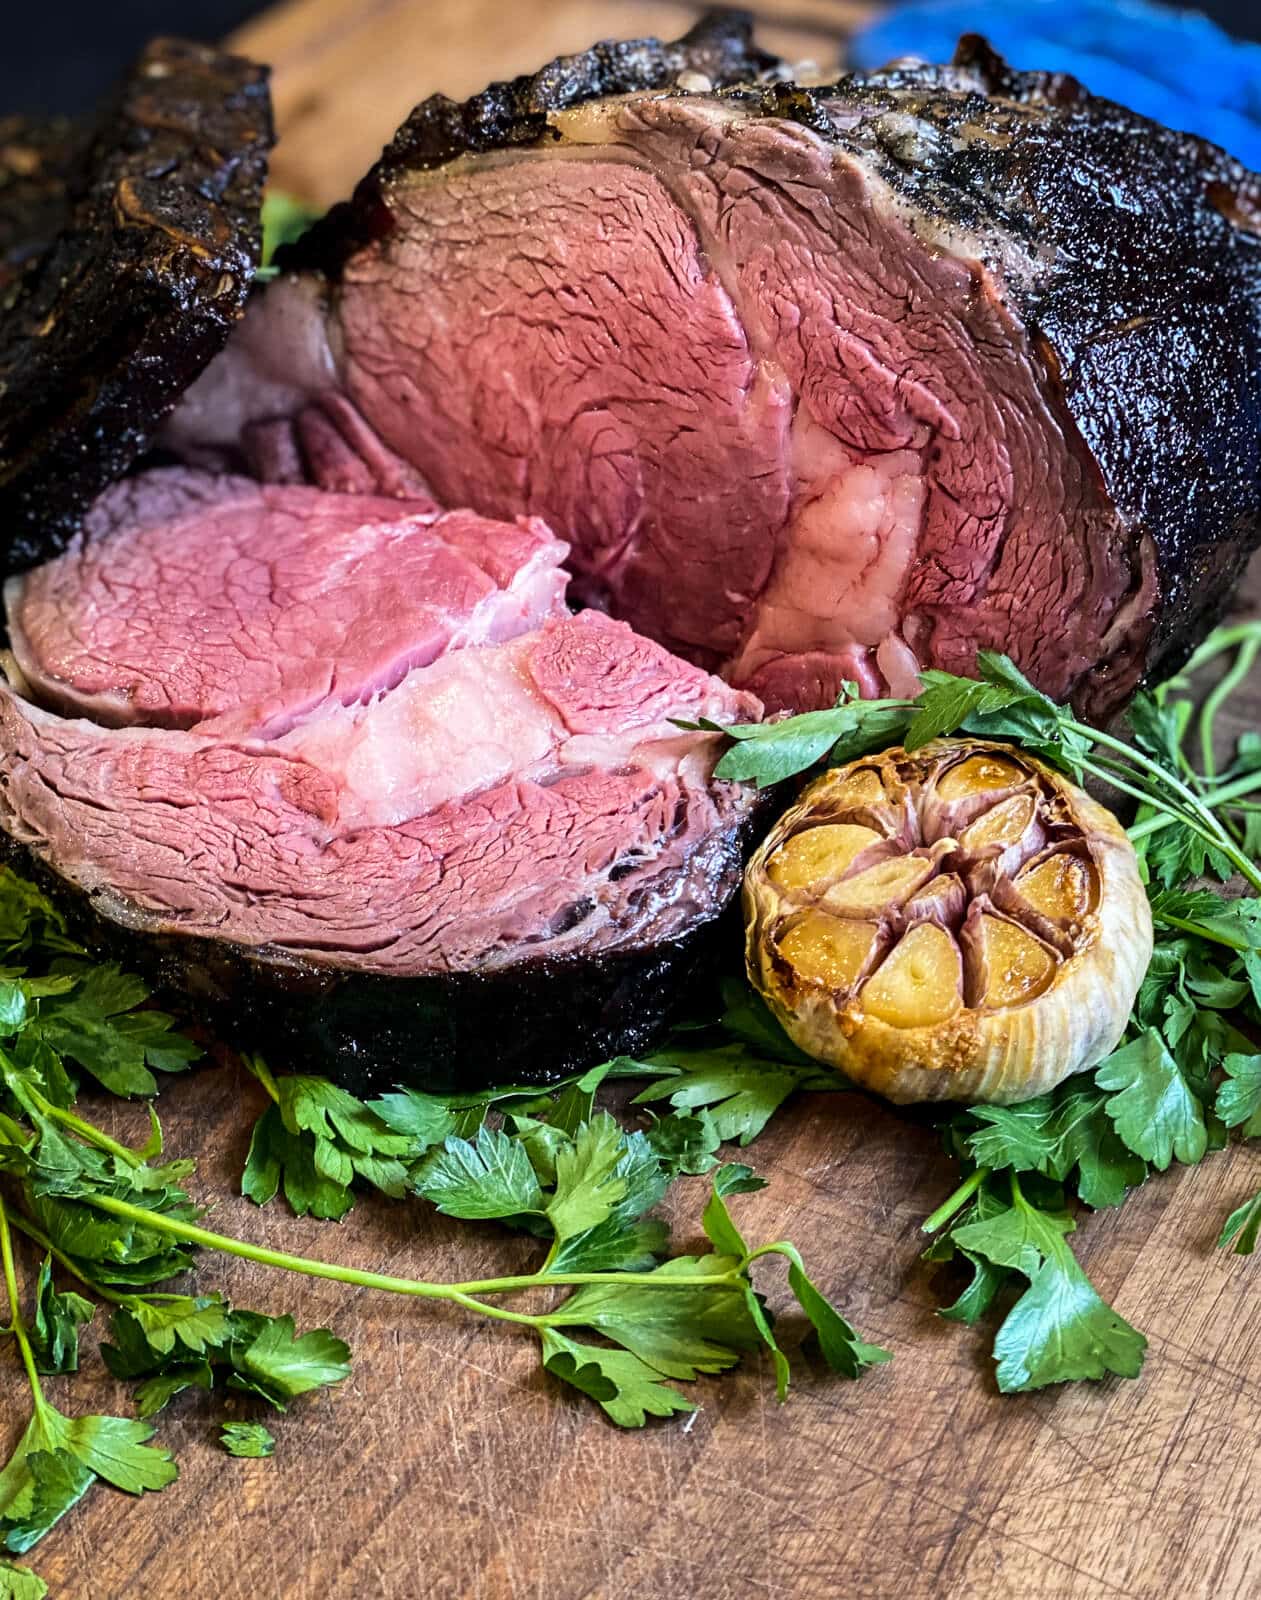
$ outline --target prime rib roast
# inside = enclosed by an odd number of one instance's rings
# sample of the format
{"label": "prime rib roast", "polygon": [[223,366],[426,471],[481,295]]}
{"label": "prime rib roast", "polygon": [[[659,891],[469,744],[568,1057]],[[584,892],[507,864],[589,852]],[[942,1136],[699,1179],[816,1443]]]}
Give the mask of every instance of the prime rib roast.
{"label": "prime rib roast", "polygon": [[[171,437],[185,449],[293,468],[307,414],[337,396],[388,450],[412,465],[443,504],[544,517],[571,545],[577,593],[779,707],[829,704],[846,678],[869,691],[914,689],[918,667],[970,670],[978,645],[1007,651],[1047,692],[1101,718],[1122,704],[1141,675],[1171,668],[1217,611],[1258,535],[1261,500],[1261,215],[1255,181],[1220,151],[1090,97],[1072,81],[1010,72],[977,40],[952,65],[854,76],[822,89],[748,80],[766,69],[726,18],[670,51],[598,49],[457,107],[439,97],[418,107],[353,198],[313,231],[175,416]],[[275,441],[286,416],[297,442],[284,452]]]}
{"label": "prime rib roast", "polygon": [[[416,110],[351,200],[310,231],[228,334],[256,253],[258,176],[267,118],[251,68],[163,45],[192,74],[177,115],[139,119],[187,148],[133,218],[116,203],[145,146],[100,130],[72,161],[52,131],[0,224],[12,306],[0,328],[0,367],[39,408],[0,392],[0,484],[10,656],[0,700],[0,820],[13,861],[59,891],[85,938],[150,966],[252,1042],[355,1084],[541,1078],[646,1045],[705,962],[762,811],[751,791],[713,779],[717,740],[684,725],[828,704],[846,679],[870,693],[914,691],[921,668],[971,669],[978,646],[1006,650],[1048,692],[1105,719],[1142,678],[1175,666],[1217,614],[1261,530],[1261,198],[1255,180],[1220,151],[1093,99],[1071,80],[1011,72],[977,39],[948,67],[905,66],[808,88],[754,47],[744,21],[722,14],[675,43],[601,45],[458,105],[436,96]],[[133,322],[83,348],[69,389],[71,339],[45,351],[33,315],[68,331],[125,251],[164,321],[165,360]],[[43,252],[17,240],[19,207],[67,220]],[[156,243],[184,172],[205,207]]]}
{"label": "prime rib roast", "polygon": [[563,545],[539,522],[504,523],[401,501],[227,482],[171,467],[140,475],[107,492],[68,553],[9,588],[17,689],[0,689],[0,823],[16,846],[77,890],[105,921],[139,935],[167,978],[255,1044],[276,1042],[287,1059],[332,1066],[361,1085],[409,1076],[453,1084],[471,1069],[493,1079],[555,1073],[643,1045],[670,1012],[676,980],[697,967],[705,930],[737,888],[757,802],[741,786],[712,782],[715,736],[680,730],[672,719],[747,720],[758,703],[595,610],[572,616],[564,602]]}

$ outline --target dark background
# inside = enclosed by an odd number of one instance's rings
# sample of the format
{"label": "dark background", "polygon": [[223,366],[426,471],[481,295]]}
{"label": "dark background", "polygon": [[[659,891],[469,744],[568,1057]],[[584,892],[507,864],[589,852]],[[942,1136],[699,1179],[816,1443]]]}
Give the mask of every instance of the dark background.
{"label": "dark background", "polygon": [[[196,4],[165,0],[8,0],[0,56],[0,111],[76,111],[87,105],[116,75],[146,39],[158,33],[179,33],[208,40],[216,39],[264,8],[257,0],[196,0]],[[1261,38],[1261,7],[1256,0],[1202,0],[1200,8],[1240,35]]]}

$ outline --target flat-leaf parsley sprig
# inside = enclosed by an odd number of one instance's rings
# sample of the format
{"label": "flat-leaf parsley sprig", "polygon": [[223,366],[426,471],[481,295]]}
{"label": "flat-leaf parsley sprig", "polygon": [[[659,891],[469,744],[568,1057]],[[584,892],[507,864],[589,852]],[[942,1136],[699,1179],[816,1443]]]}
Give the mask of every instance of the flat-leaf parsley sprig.
{"label": "flat-leaf parsley sprig", "polygon": [[[115,1092],[151,1095],[160,1073],[182,1070],[199,1053],[165,1014],[149,1008],[146,986],[115,968],[91,966],[40,891],[0,868],[0,1253],[9,1315],[0,1335],[14,1340],[30,1391],[30,1421],[0,1478],[0,1546],[17,1555],[31,1548],[99,1479],[134,1494],[164,1488],[177,1474],[169,1454],[151,1443],[155,1416],[185,1389],[232,1389],[282,1412],[300,1397],[346,1379],[351,1352],[328,1328],[299,1332],[293,1318],[234,1307],[220,1295],[166,1287],[209,1249],[281,1271],[459,1308],[534,1338],[543,1367],[626,1427],[696,1408],[676,1385],[730,1369],[750,1350],[769,1349],[782,1398],[789,1369],[753,1275],[756,1262],[785,1258],[789,1286],[831,1367],[852,1379],[887,1355],[863,1340],[811,1279],[793,1243],[746,1244],[727,1206],[728,1197],[762,1187],[748,1167],[719,1164],[719,1120],[684,1107],[630,1130],[594,1104],[603,1081],[639,1067],[610,1062],[546,1094],[513,1086],[446,1098],[401,1088],[368,1103],[321,1078],[273,1075],[261,1058],[245,1058],[269,1099],[253,1135],[242,1192],[261,1205],[283,1192],[295,1211],[340,1220],[362,1186],[472,1221],[496,1221],[538,1238],[539,1261],[530,1271],[453,1284],[372,1272],[262,1246],[210,1229],[189,1191],[193,1162],[168,1159],[155,1113],[143,1145],[133,1149],[94,1124],[76,1106],[81,1071]],[[136,1418],[63,1416],[45,1394],[42,1380],[78,1370],[81,1337],[102,1302],[110,1312],[102,1356],[112,1375],[134,1385]],[[712,1174],[702,1225],[709,1247],[703,1254],[670,1255],[669,1228],[653,1212],[680,1174]],[[220,1441],[229,1454],[264,1458],[275,1444],[259,1423],[227,1425]],[[38,1578],[0,1564],[0,1593],[40,1593]],[[24,1294],[16,1242],[29,1241],[38,1269]]]}
{"label": "flat-leaf parsley sprig", "polygon": [[[1039,693],[1006,658],[981,651],[976,681],[928,671],[915,700],[860,701],[849,684],[833,709],[763,724],[717,728],[733,741],[716,768],[721,776],[770,786],[826,763],[842,764],[899,741],[910,748],[956,732],[1015,744],[1080,778],[1095,778],[1137,802],[1131,833],[1147,880],[1157,937],[1153,957],[1122,1046],[1096,1068],[1021,1106],[974,1106],[947,1119],[942,1133],[963,1171],[959,1187],[924,1223],[931,1262],[953,1261],[971,1274],[963,1290],[941,1315],[970,1324],[1004,1306],[994,1343],[999,1388],[1026,1389],[1073,1379],[1137,1374],[1146,1341],[1097,1295],[1066,1243],[1076,1224],[1068,1205],[1114,1206],[1152,1174],[1222,1148],[1233,1129],[1243,1138],[1261,1135],[1261,898],[1209,889],[1203,877],[1240,878],[1251,892],[1261,889],[1261,800],[1261,735],[1245,731],[1224,771],[1217,764],[1217,718],[1261,654],[1261,622],[1218,630],[1196,653],[1182,677],[1135,697],[1127,713],[1133,741],[1083,723]],[[685,1047],[660,1051],[652,1064],[673,1063],[679,1084],[695,1086],[686,1103],[704,1110],[740,1051],[740,1092],[751,1104],[774,1109],[792,1090],[792,1064],[730,1041],[707,1054]],[[1249,1254],[1261,1235],[1261,1194],[1244,1201],[1226,1221],[1219,1243]],[[1227,655],[1233,659],[1201,706],[1192,697],[1191,674]]]}

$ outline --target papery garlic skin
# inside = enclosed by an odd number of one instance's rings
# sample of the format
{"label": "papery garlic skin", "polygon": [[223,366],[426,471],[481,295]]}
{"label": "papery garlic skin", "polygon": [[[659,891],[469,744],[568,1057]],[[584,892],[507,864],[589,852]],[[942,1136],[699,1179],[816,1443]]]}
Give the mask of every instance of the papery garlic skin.
{"label": "papery garlic skin", "polygon": [[[745,879],[746,961],[749,977],[798,1047],[896,1103],[942,1100],[1013,1103],[1042,1094],[1070,1075],[1093,1067],[1119,1044],[1152,953],[1152,918],[1133,848],[1115,816],[1054,770],[1013,748],[970,740],[941,740],[910,754],[897,748],[829,772],[813,782],[780,820],[751,860]],[[806,888],[785,888],[776,878],[799,882],[775,863],[792,862],[788,842],[819,825],[875,829],[880,838],[856,855],[849,849],[833,882],[813,872]],[[985,959],[991,948],[1013,965],[991,974]],[[889,900],[873,910],[871,885],[888,883]],[[1030,998],[986,1005],[985,995],[1017,995],[1025,985]],[[1034,816],[1025,804],[1010,801],[1033,795]],[[1020,892],[1021,874],[1030,886],[1030,902]],[[994,827],[977,826],[993,809]]]}

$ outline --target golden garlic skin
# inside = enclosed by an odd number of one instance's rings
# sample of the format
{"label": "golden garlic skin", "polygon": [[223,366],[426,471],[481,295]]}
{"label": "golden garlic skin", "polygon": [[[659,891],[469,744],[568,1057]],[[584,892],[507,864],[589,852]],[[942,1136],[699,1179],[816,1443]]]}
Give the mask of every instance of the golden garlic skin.
{"label": "golden garlic skin", "polygon": [[746,961],[749,977],[799,1048],[895,1102],[954,1100],[1012,1103],[1032,1097],[1099,1061],[1119,1043],[1152,953],[1152,920],[1133,849],[1115,816],[1054,770],[1011,747],[963,739],[937,741],[912,753],[896,748],[827,772],[808,786],[754,855],[745,877]]}

